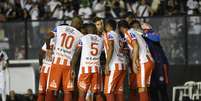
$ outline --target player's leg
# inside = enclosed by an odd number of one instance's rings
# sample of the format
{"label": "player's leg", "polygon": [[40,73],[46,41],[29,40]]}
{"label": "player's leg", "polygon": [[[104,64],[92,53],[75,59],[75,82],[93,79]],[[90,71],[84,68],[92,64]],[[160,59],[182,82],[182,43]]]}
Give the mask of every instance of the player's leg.
{"label": "player's leg", "polygon": [[64,93],[64,101],[73,101],[72,94],[72,93],[74,89],[74,83],[73,85],[74,79],[72,75],[72,72],[71,67],[65,66],[61,67],[63,68],[63,69],[62,73],[63,71],[62,76],[62,81],[63,85],[62,83],[63,88],[62,86]]}
{"label": "player's leg", "polygon": [[104,91],[106,98],[107,101],[115,101],[114,95],[114,91],[117,83],[119,74],[118,70],[113,71],[115,70],[109,72],[111,73],[109,75],[105,75],[105,78]]}
{"label": "player's leg", "polygon": [[139,97],[139,101],[149,101],[149,96],[146,85],[145,76],[145,68],[144,64],[141,64],[139,68],[139,70],[137,74],[137,84]]}
{"label": "player's leg", "polygon": [[100,74],[98,73],[94,73],[92,74],[91,83],[91,90],[94,94],[96,98],[96,101],[103,101],[103,98],[101,92],[101,85],[102,87],[101,82],[102,82],[101,78],[102,78]]}
{"label": "player's leg", "polygon": [[85,101],[86,99],[86,94],[89,89],[90,85],[91,78],[91,74],[87,73],[89,74],[85,73],[82,73],[84,74],[80,74],[78,78],[77,85],[78,83],[79,96],[78,101]]}
{"label": "player's leg", "polygon": [[114,96],[111,92],[112,86],[110,83],[112,83],[112,79],[113,77],[111,76],[114,76],[114,71],[111,71],[109,75],[105,75],[104,88],[104,93],[106,97],[106,101],[114,101]]}
{"label": "player's leg", "polygon": [[130,96],[129,94],[130,98],[129,96],[129,101],[138,101],[138,92],[137,87],[136,74],[135,73],[131,73],[129,76],[129,82],[130,92]]}
{"label": "player's leg", "polygon": [[50,71],[48,75],[48,79],[47,82],[48,82],[47,86],[47,90],[45,98],[45,101],[56,101],[56,97],[55,92],[57,92],[59,90],[61,82],[62,74],[62,69],[60,65],[58,65],[52,64],[51,69],[50,67]]}
{"label": "player's leg", "polygon": [[90,89],[90,86],[89,89],[86,94],[86,101],[93,101],[93,97],[94,95]]}
{"label": "player's leg", "polygon": [[124,101],[125,100],[124,95],[124,83],[126,75],[126,71],[124,70],[120,70],[122,71],[118,71],[120,72],[117,79],[119,79],[116,81],[118,81],[115,88],[115,101]]}
{"label": "player's leg", "polygon": [[137,83],[138,81],[137,85],[138,87],[139,97],[140,101],[149,101],[150,99],[149,93],[148,91],[148,87],[150,83],[150,80],[153,67],[153,62],[149,59],[147,63],[141,64],[140,65],[140,69],[137,75]]}
{"label": "player's leg", "polygon": [[44,67],[41,67],[41,70],[39,80],[39,91],[37,101],[45,101],[46,90],[47,80],[47,73],[42,72],[44,71]]}

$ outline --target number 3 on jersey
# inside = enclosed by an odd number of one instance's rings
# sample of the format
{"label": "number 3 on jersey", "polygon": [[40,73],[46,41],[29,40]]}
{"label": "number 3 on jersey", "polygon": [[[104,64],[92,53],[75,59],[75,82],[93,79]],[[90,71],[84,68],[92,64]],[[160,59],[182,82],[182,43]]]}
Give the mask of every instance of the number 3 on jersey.
{"label": "number 3 on jersey", "polygon": [[98,47],[97,49],[98,43],[92,43],[91,45],[91,49],[93,50],[90,51],[91,55],[96,56],[98,53]]}
{"label": "number 3 on jersey", "polygon": [[61,47],[69,49],[71,48],[74,41],[74,37],[72,35],[68,35],[65,33],[64,32],[61,36],[62,38]]}

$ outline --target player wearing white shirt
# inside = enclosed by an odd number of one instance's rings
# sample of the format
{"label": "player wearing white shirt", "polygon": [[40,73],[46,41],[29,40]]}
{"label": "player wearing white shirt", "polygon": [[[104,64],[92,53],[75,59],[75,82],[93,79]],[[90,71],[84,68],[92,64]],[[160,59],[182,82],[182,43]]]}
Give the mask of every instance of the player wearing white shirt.
{"label": "player wearing white shirt", "polygon": [[7,66],[8,62],[8,57],[6,53],[2,50],[0,50],[0,93],[2,97],[2,101],[6,101],[6,83],[5,70]]}
{"label": "player wearing white shirt", "polygon": [[105,28],[107,32],[107,33],[104,34],[104,47],[106,55],[105,75],[104,92],[104,93],[106,96],[107,101],[124,101],[124,93],[123,95],[124,89],[123,90],[124,85],[124,82],[126,74],[125,57],[123,53],[121,51],[123,47],[120,46],[120,35],[113,31],[116,29],[116,22],[113,20],[107,20],[105,24]]}
{"label": "player wearing white shirt", "polygon": [[[38,97],[37,101],[44,101],[45,99],[46,90],[47,84],[47,79],[49,72],[52,62],[52,60],[47,60],[49,59],[45,58],[45,54],[47,50],[46,48],[46,44],[45,42],[41,49],[41,51],[39,55],[39,60],[40,70],[39,83],[39,87],[38,91],[39,89]],[[52,38],[50,44],[50,49],[53,50],[54,48],[54,43]]]}
{"label": "player wearing white shirt", "polygon": [[48,36],[46,41],[47,47],[47,53],[48,59],[51,59],[51,54],[50,47],[49,42],[50,44],[50,39],[54,37],[55,39],[55,48],[53,52],[54,52],[54,57],[51,68],[50,73],[48,77],[48,85],[47,92],[46,101],[53,101],[57,100],[54,98],[56,98],[53,94],[54,90],[55,91],[57,92],[61,87],[64,93],[64,101],[72,101],[72,92],[74,89],[73,83],[74,79],[73,75],[72,74],[72,68],[70,63],[72,59],[73,55],[76,50],[76,47],[78,43],[80,38],[83,36],[80,31],[76,30],[79,29],[82,23],[82,22],[81,18],[77,17],[74,17],[72,20],[71,26],[65,25],[61,25],[56,27],[52,32],[48,33]]}
{"label": "player wearing white shirt", "polygon": [[[78,79],[77,83],[79,91],[79,101],[85,101],[85,99],[87,92],[89,89],[95,94],[96,98],[97,101],[103,101],[103,100],[100,94],[101,86],[101,80],[99,79],[100,73],[99,71],[100,67],[100,56],[103,49],[103,42],[102,38],[97,35],[96,26],[93,24],[88,24],[86,29],[88,34],[79,39],[81,40],[80,41],[78,45],[78,48],[75,54],[72,63],[73,67],[73,69],[78,57],[79,52],[80,54],[81,52],[81,59],[79,71]],[[95,34],[90,34],[90,33],[94,33]]]}
{"label": "player wearing white shirt", "polygon": [[124,21],[126,20],[121,20],[118,24],[119,30],[123,33],[124,33],[126,40],[127,38],[127,43],[130,49],[130,53],[132,61],[132,67],[133,71],[137,74],[136,75],[137,84],[139,96],[140,101],[149,101],[149,99],[150,99],[148,94],[147,87],[148,87],[150,83],[150,79],[152,71],[154,65],[152,57],[150,53],[147,45],[145,41],[142,37],[142,33],[140,32],[138,32],[131,28],[130,30],[129,27],[128,22]]}

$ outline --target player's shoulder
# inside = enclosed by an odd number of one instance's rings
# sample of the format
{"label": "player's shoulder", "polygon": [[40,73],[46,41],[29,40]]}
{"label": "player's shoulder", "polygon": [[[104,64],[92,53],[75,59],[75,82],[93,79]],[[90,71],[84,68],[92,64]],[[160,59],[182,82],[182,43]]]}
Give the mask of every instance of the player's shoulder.
{"label": "player's shoulder", "polygon": [[109,33],[108,31],[108,35],[115,35],[117,33],[114,31],[110,31]]}

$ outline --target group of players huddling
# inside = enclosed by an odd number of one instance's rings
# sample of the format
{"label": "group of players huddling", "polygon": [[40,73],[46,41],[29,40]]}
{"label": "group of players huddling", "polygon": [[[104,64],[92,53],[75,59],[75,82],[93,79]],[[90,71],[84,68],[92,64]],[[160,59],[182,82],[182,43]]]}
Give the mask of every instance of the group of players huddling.
{"label": "group of players huddling", "polygon": [[[48,33],[41,51],[39,61],[40,59],[40,73],[39,88],[38,101],[55,101],[59,91],[63,91],[63,97],[64,101],[76,101],[73,95],[78,89],[78,101],[91,101],[95,99],[97,101],[125,101],[125,94],[124,92],[126,75],[128,74],[129,79],[128,81],[130,93],[129,98],[130,101],[152,101],[160,101],[159,98],[163,101],[168,101],[168,97],[166,89],[168,82],[168,63],[160,45],[160,36],[154,32],[149,24],[140,22],[134,19],[124,18],[127,20],[121,20],[117,22],[112,19],[108,19],[104,20],[98,17],[94,18],[93,23],[83,24],[81,17],[74,17],[72,20],[71,25],[60,25],[55,27],[55,29]],[[151,88],[150,83],[151,77],[153,82],[156,81]],[[158,96],[158,92],[160,92],[161,97]],[[75,70],[79,70],[78,74]]]}

